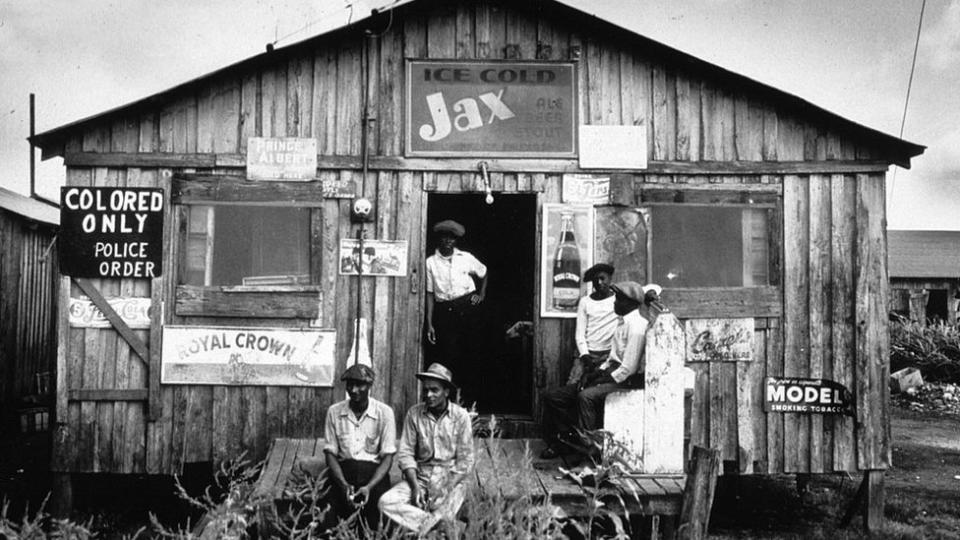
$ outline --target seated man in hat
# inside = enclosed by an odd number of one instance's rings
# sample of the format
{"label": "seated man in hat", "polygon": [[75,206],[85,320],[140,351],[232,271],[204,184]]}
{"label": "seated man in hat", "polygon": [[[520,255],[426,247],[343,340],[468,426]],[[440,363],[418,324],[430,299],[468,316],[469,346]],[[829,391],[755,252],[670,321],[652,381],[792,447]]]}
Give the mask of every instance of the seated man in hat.
{"label": "seated man in hat", "polygon": [[569,432],[577,429],[585,431],[601,428],[600,416],[606,395],[627,386],[627,379],[643,372],[644,362],[645,334],[655,314],[649,307],[657,301],[660,289],[657,285],[642,286],[637,283],[628,281],[615,284],[611,287],[615,294],[614,311],[621,320],[613,336],[611,349],[608,358],[593,372],[576,384],[570,384],[549,392],[544,399],[543,434],[547,447],[540,456],[547,459],[558,456],[561,437],[581,447],[582,440]]}
{"label": "seated man in hat", "polygon": [[609,356],[613,335],[620,321],[614,311],[614,293],[611,288],[614,266],[604,263],[597,263],[584,273],[583,280],[592,284],[593,291],[589,294],[581,297],[578,304],[575,333],[578,358],[573,367],[567,380],[568,385],[580,383],[596,369]]}
{"label": "seated man in hat", "polygon": [[340,380],[345,381],[348,398],[329,407],[326,415],[324,451],[331,481],[331,512],[337,521],[345,519],[358,510],[371,528],[376,528],[379,523],[378,500],[390,488],[389,471],[396,448],[396,435],[395,416],[391,407],[368,396],[375,378],[373,370],[366,365],[354,364],[343,373]]}
{"label": "seated man in hat", "polygon": [[463,482],[472,470],[474,462],[474,453],[471,422],[467,411],[449,400],[453,384],[451,371],[440,364],[434,362],[426,371],[416,374],[422,382],[423,403],[412,406],[405,418],[397,455],[399,465],[404,478],[380,498],[380,511],[392,520],[408,530],[419,533],[425,533],[441,520],[453,519],[462,504],[465,496],[465,486]]}
{"label": "seated man in hat", "polygon": [[[487,267],[470,253],[456,248],[458,241],[465,233],[464,227],[455,221],[445,220],[435,224],[433,230],[438,236],[438,249],[426,261],[426,310],[427,340],[437,347],[432,357],[458,373],[462,380],[473,379],[472,352],[474,348],[472,340],[476,327],[474,320],[476,307],[485,299],[487,283]],[[479,280],[479,290],[474,279]]]}

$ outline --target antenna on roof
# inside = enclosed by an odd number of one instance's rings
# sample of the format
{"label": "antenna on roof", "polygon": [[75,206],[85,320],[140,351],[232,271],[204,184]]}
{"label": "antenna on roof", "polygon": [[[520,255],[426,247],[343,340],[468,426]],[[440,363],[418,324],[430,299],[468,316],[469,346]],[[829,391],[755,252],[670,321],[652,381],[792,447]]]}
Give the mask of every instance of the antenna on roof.
{"label": "antenna on roof", "polygon": [[33,137],[35,136],[35,93],[29,93],[29,120],[30,140],[30,158],[29,165],[30,169],[29,173],[30,177],[30,198],[36,198],[36,163],[35,158],[36,148],[33,141]]}

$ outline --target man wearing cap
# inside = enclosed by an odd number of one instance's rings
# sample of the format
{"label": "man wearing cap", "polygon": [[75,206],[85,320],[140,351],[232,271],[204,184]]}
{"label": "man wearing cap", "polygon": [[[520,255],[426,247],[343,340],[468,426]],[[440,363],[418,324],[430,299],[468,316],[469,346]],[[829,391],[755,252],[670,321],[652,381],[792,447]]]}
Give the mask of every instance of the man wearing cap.
{"label": "man wearing cap", "polygon": [[[487,267],[473,255],[456,247],[458,241],[465,233],[464,227],[452,219],[435,223],[433,230],[438,236],[438,248],[426,261],[426,310],[427,340],[436,347],[436,354],[433,358],[459,373],[461,377],[471,378],[472,366],[470,360],[473,347],[472,341],[474,328],[473,319],[476,308],[485,298],[487,283]],[[479,288],[474,278],[479,282]]]}
{"label": "man wearing cap", "polygon": [[396,432],[394,412],[391,407],[369,396],[369,392],[375,378],[373,370],[366,365],[354,364],[343,373],[340,380],[345,381],[348,398],[329,407],[326,416],[324,453],[332,481],[331,492],[331,510],[336,520],[343,520],[359,509],[370,528],[376,528],[379,523],[378,500],[390,488],[389,471],[396,448]]}
{"label": "man wearing cap", "polygon": [[450,401],[450,393],[454,386],[451,371],[439,363],[433,363],[425,371],[416,375],[422,382],[423,403],[415,405],[407,412],[397,453],[398,463],[404,478],[380,498],[380,511],[405,529],[419,533],[425,533],[441,520],[453,519],[463,502],[466,493],[463,481],[472,470],[474,463],[474,452],[470,417],[465,409]]}
{"label": "man wearing cap", "polygon": [[650,305],[658,299],[660,287],[655,285],[642,286],[634,281],[619,282],[611,287],[615,294],[614,310],[620,321],[614,334],[608,358],[580,383],[567,385],[548,393],[544,399],[543,433],[547,446],[541,456],[545,458],[557,457],[559,437],[573,437],[567,433],[572,427],[588,431],[600,428],[599,418],[606,396],[626,385],[628,377],[643,373],[644,363],[645,334],[653,317]]}
{"label": "man wearing cap", "polygon": [[592,283],[593,291],[588,295],[581,297],[578,303],[575,334],[578,357],[567,380],[568,384],[580,383],[600,365],[609,355],[612,339],[619,321],[614,311],[614,294],[611,288],[614,266],[604,263],[598,263],[587,270],[583,277],[584,281]]}

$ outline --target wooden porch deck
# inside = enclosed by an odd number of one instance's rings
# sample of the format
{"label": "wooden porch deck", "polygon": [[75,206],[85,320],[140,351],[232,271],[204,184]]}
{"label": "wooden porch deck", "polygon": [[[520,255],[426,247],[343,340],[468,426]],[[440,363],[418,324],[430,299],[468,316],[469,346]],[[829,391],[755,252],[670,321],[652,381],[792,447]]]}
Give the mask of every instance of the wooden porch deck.
{"label": "wooden porch deck", "polygon": [[[506,499],[515,499],[527,494],[538,500],[549,496],[551,501],[572,516],[585,514],[588,510],[588,502],[581,489],[573,480],[564,477],[559,468],[568,466],[560,459],[544,460],[537,458],[543,447],[542,441],[533,439],[494,439],[478,438],[475,477],[480,488],[491,494],[498,492]],[[300,461],[312,458],[322,458],[324,441],[320,439],[296,439],[280,438],[274,440],[253,494],[275,502],[285,500],[284,490],[288,485],[294,465]],[[638,497],[623,497],[631,514],[650,516],[678,516],[686,478],[682,475],[638,475],[624,479],[628,491],[633,490]],[[390,475],[394,483],[402,477],[395,466]]]}

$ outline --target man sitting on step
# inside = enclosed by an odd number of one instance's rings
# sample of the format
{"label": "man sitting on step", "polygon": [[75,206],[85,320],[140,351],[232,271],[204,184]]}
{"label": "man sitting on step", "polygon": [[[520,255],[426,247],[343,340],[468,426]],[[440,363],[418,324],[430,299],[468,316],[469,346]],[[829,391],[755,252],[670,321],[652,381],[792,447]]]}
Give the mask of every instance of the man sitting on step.
{"label": "man sitting on step", "polygon": [[441,520],[453,519],[465,499],[465,480],[472,471],[475,459],[470,417],[466,410],[448,399],[454,387],[451,371],[439,363],[433,363],[426,370],[416,375],[422,382],[423,403],[415,405],[408,411],[404,423],[397,454],[398,461],[404,480],[393,486],[380,500],[380,508],[383,514],[406,529],[421,534],[426,533]]}

